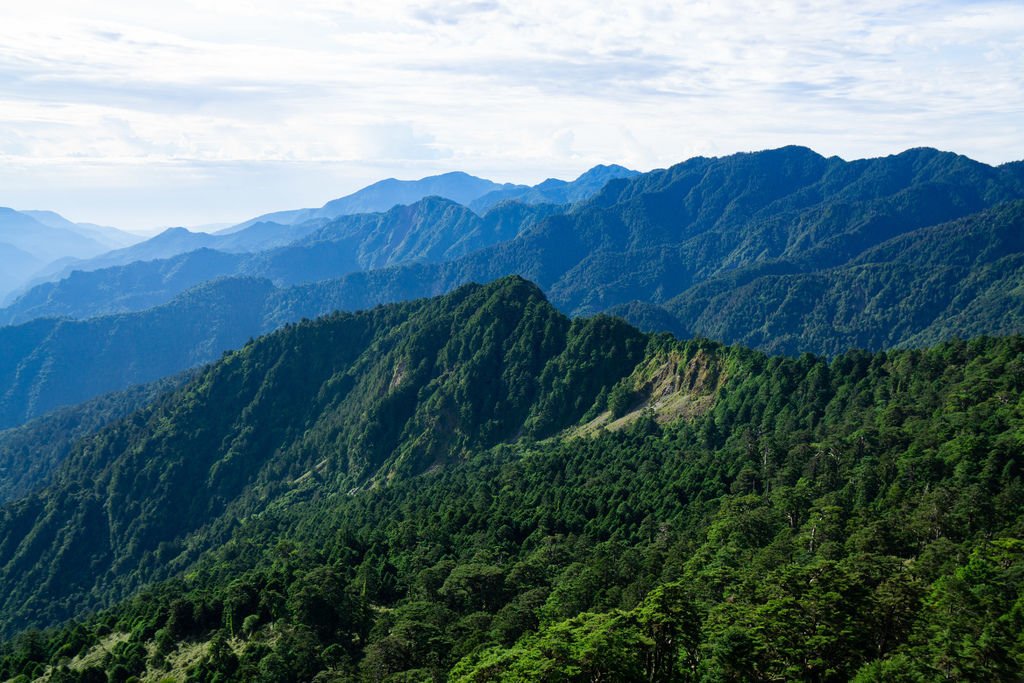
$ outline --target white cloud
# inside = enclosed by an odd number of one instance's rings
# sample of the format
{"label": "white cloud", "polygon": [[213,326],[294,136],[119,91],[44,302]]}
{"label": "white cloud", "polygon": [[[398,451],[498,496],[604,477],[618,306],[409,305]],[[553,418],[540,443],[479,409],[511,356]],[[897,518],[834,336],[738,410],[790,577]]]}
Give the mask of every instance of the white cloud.
{"label": "white cloud", "polygon": [[[595,162],[619,162],[644,169],[674,163],[694,154],[718,154],[797,143],[847,157],[888,154],[916,144],[955,150],[992,163],[1024,157],[1024,7],[1018,2],[750,1],[596,3],[583,1],[338,2],[331,0],[192,0],[176,3],[57,0],[15,4],[5,0],[0,49],[0,203],[24,207],[31,198],[84,220],[178,223],[230,220],[272,209],[319,203],[385,175],[412,176],[457,168],[503,180],[534,181],[553,175],[573,176]],[[261,192],[232,191],[230,183],[248,180]]]}

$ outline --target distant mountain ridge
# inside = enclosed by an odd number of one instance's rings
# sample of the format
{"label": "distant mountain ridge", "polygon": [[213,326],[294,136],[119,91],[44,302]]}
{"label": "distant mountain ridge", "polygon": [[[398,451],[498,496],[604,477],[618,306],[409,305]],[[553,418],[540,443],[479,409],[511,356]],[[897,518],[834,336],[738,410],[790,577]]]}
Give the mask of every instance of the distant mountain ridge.
{"label": "distant mountain ridge", "polygon": [[56,228],[72,230],[88,236],[110,249],[122,248],[141,241],[141,236],[117,228],[89,223],[75,223],[70,221],[54,211],[44,210],[27,210],[19,212],[30,217],[43,224]]}
{"label": "distant mountain ridge", "polygon": [[390,179],[377,182],[349,195],[328,202],[321,208],[281,211],[263,215],[213,233],[191,231],[182,227],[172,227],[149,239],[125,248],[116,249],[95,257],[68,262],[46,274],[45,281],[61,280],[76,270],[91,271],[145,261],[165,259],[199,249],[212,249],[235,253],[256,252],[288,244],[312,232],[332,219],[351,214],[384,212],[398,205],[411,204],[430,196],[443,197],[464,205],[486,193],[516,187],[510,184],[500,184],[461,172],[453,172],[410,181]]}
{"label": "distant mountain ridge", "polygon": [[[610,310],[647,329],[734,340],[785,353],[837,353],[853,346],[882,349],[970,334],[1024,332],[1020,234],[1024,225],[1024,180],[1012,168],[988,166],[954,154],[919,148],[889,157],[848,162],[791,147],[714,159],[699,158],[630,179],[613,180],[589,200],[546,216],[509,239],[448,260],[397,262],[389,259],[416,253],[413,242],[363,217],[350,219],[360,235],[378,234],[391,251],[371,249],[373,269],[291,287],[276,287],[269,279],[216,281],[201,286],[156,309],[80,322],[37,321],[0,330],[6,366],[0,370],[0,424],[15,424],[49,409],[138,382],[145,382],[207,360],[255,335],[304,317],[441,294],[465,283],[515,274],[534,280],[561,311],[577,315]],[[287,270],[315,269],[310,254],[322,254],[321,267],[332,268],[339,258],[357,259],[359,251],[348,245],[332,256],[312,242],[279,252],[294,257]],[[436,214],[438,222],[416,228],[459,234],[467,214],[447,209]],[[285,262],[270,260],[253,273],[277,279]],[[76,348],[90,348],[92,368],[75,366]],[[344,233],[322,244],[346,245]]]}
{"label": "distant mountain ridge", "polygon": [[18,211],[5,207],[0,207],[0,262],[3,266],[0,270],[0,301],[8,293],[22,285],[46,265],[64,259],[87,258],[97,255],[117,246],[123,246],[141,238],[119,230],[95,225],[74,223],[51,211]]}
{"label": "distant mountain ridge", "polygon": [[183,227],[169,228],[150,238],[124,248],[104,252],[91,258],[59,263],[57,268],[44,274],[37,286],[59,281],[76,273],[81,273],[122,266],[128,266],[141,262],[155,261],[202,249],[215,249],[227,253],[249,253],[272,248],[289,243],[317,229],[322,224],[314,220],[295,226],[263,222],[255,223],[240,231],[228,234],[213,234],[191,231]]}
{"label": "distant mountain ridge", "polygon": [[462,172],[450,172],[415,180],[400,180],[392,178],[379,181],[346,196],[329,201],[321,207],[283,211],[263,215],[223,230],[220,234],[228,234],[242,230],[258,222],[270,222],[286,225],[293,225],[316,219],[333,219],[344,215],[385,212],[397,205],[408,205],[430,196],[443,197],[465,206],[479,197],[491,192],[514,188],[512,184],[500,184]]}
{"label": "distant mountain ridge", "polygon": [[515,201],[530,204],[570,204],[585,200],[600,190],[611,180],[635,178],[641,173],[618,165],[596,165],[572,181],[567,181],[551,178],[531,187],[519,186],[493,191],[470,202],[469,207],[482,215],[501,201]]}
{"label": "distant mountain ridge", "polygon": [[[472,209],[482,217],[499,202],[512,200],[530,205],[549,204],[564,204],[583,200],[596,192],[610,179],[634,176],[637,172],[618,166],[596,166],[572,182],[550,179],[534,187],[495,183],[460,172],[432,176],[415,181],[383,180],[345,197],[330,201],[319,209],[304,209],[267,214],[215,233],[195,232],[181,227],[169,228],[149,239],[90,258],[64,261],[41,272],[33,284],[48,292],[56,291],[48,283],[62,281],[76,271],[89,272],[133,264],[137,262],[170,259],[199,249],[211,249],[232,253],[254,253],[295,243],[328,223],[345,216],[386,212],[397,206],[412,205],[434,196],[466,206],[473,204],[474,197],[482,201]],[[39,314],[67,314],[80,316],[100,312],[114,312],[138,308],[118,308],[116,300],[106,305],[99,303],[90,313],[76,312],[66,307]],[[164,293],[163,298],[151,297],[147,299],[144,292],[129,292],[115,298],[120,301],[150,301],[152,305],[165,302],[185,288]],[[234,273],[230,269],[222,272],[211,271],[206,279]],[[349,271],[336,268],[324,277],[335,277]],[[65,286],[80,285],[85,278],[76,276]],[[40,292],[26,292],[34,300],[39,300]],[[166,270],[168,264],[158,264],[155,270]],[[466,242],[474,241],[470,234]]]}
{"label": "distant mountain ridge", "polygon": [[[0,324],[18,324],[42,317],[87,317],[141,310],[168,302],[183,291],[207,281],[226,276],[246,276],[267,278],[280,287],[339,277],[350,272],[413,262],[433,263],[455,258],[511,238],[559,209],[552,205],[504,204],[482,217],[464,206],[438,197],[429,197],[407,206],[397,206],[386,212],[339,217],[327,223],[309,222],[297,227],[294,234],[305,235],[284,246],[253,253],[229,253],[205,246],[168,259],[142,261],[91,271],[76,271],[59,281],[37,285],[0,312]],[[214,246],[241,240],[271,224],[257,223],[242,231],[225,235],[204,235],[203,244]],[[169,230],[162,238],[175,239]]]}

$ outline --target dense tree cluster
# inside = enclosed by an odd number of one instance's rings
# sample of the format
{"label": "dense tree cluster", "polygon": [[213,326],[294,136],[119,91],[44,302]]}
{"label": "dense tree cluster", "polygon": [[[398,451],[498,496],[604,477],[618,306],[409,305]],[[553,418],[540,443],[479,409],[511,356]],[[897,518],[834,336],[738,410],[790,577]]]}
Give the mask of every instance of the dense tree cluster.
{"label": "dense tree cluster", "polygon": [[[2,646],[0,677],[68,681],[151,679],[214,681],[535,681],[1007,680],[1024,671],[1024,462],[1024,339],[1013,337],[948,342],[932,349],[785,358],[714,343],[645,336],[609,318],[567,321],[522,280],[511,279],[444,297],[292,326],[228,356],[155,405],[80,442],[48,489],[3,509],[0,557],[11,592],[3,611],[6,627],[22,631]],[[111,547],[83,553],[82,526],[90,544],[104,534]],[[67,617],[77,620],[41,631],[20,628]]]}
{"label": "dense tree cluster", "polygon": [[173,377],[99,397],[78,405],[60,409],[15,428],[0,431],[0,504],[15,500],[44,485],[71,451],[77,441],[129,415],[187,380],[189,373],[183,373]]}

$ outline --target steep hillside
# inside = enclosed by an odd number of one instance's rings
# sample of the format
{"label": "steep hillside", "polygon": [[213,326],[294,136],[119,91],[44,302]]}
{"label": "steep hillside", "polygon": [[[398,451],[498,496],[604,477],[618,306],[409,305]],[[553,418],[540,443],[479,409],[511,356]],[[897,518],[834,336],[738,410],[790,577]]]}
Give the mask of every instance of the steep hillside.
{"label": "steep hillside", "polygon": [[188,372],[173,377],[98,397],[77,405],[63,408],[15,428],[0,430],[0,504],[16,500],[47,484],[51,476],[71,451],[77,441],[133,413],[162,395],[184,383],[188,377]]}
{"label": "steep hillside", "polygon": [[44,319],[17,326],[0,328],[0,428],[11,427],[61,406],[71,405],[110,392],[160,379],[216,358],[225,350],[236,348],[265,327],[264,317],[268,299],[275,291],[267,280],[220,280],[189,291],[168,304],[137,314],[118,315],[84,321]]}
{"label": "steep hillside", "polygon": [[707,280],[666,303],[663,309],[675,319],[671,324],[656,318],[648,322],[624,307],[612,310],[646,329],[665,329],[666,324],[690,334],[725,339],[780,353],[796,353],[808,349],[833,355],[851,348],[883,348],[934,343],[940,340],[984,334],[1009,334],[1024,331],[1024,269],[1024,203],[1017,200],[957,221],[911,231],[868,250],[843,266],[810,272],[783,262],[744,268]]}
{"label": "steep hillside", "polygon": [[[709,342],[648,337],[610,318],[567,320],[530,283],[511,278],[448,295],[292,325],[224,357],[171,396],[79,442],[50,486],[0,511],[0,617],[6,630],[81,615],[64,628],[23,634],[0,649],[0,675],[70,681],[95,677],[220,681],[571,680],[1014,680],[1024,668],[1020,606],[1024,597],[1024,472],[1017,456],[1024,434],[1024,338],[951,342],[926,351],[849,352],[830,361],[806,355],[791,360]],[[94,618],[84,611],[132,595]]]}
{"label": "steep hillside", "polygon": [[[292,326],[224,358],[176,394],[79,444],[49,489],[6,507],[0,526],[0,581],[9,591],[0,608],[7,626],[37,620],[54,621],[125,594],[142,582],[180,570],[218,539],[224,540],[237,523],[293,489],[296,480],[307,473],[335,478],[339,490],[414,474],[460,458],[462,454],[525,434],[543,437],[579,420],[601,390],[630,372],[642,356],[645,341],[641,334],[617,320],[601,318],[573,323],[555,311],[532,284],[513,277],[487,287],[469,286],[437,300],[416,302]],[[103,578],[109,571],[119,576],[113,583]]]}

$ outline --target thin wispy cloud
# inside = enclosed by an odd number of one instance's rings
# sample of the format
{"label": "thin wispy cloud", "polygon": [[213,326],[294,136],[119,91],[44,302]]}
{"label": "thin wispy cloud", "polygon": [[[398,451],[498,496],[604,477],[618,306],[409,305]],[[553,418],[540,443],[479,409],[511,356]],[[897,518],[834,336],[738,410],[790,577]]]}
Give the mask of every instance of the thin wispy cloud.
{"label": "thin wispy cloud", "polygon": [[0,40],[0,204],[57,208],[77,219],[140,225],[236,220],[265,210],[320,203],[387,174],[408,177],[457,168],[502,180],[535,181],[551,175],[571,176],[596,162],[616,162],[643,169],[667,165],[695,154],[718,154],[797,143],[849,158],[891,153],[916,144],[951,149],[994,164],[1024,156],[1024,7],[1018,2],[686,2],[682,3],[502,2],[355,2],[244,0],[170,3],[40,1],[5,11]]}

